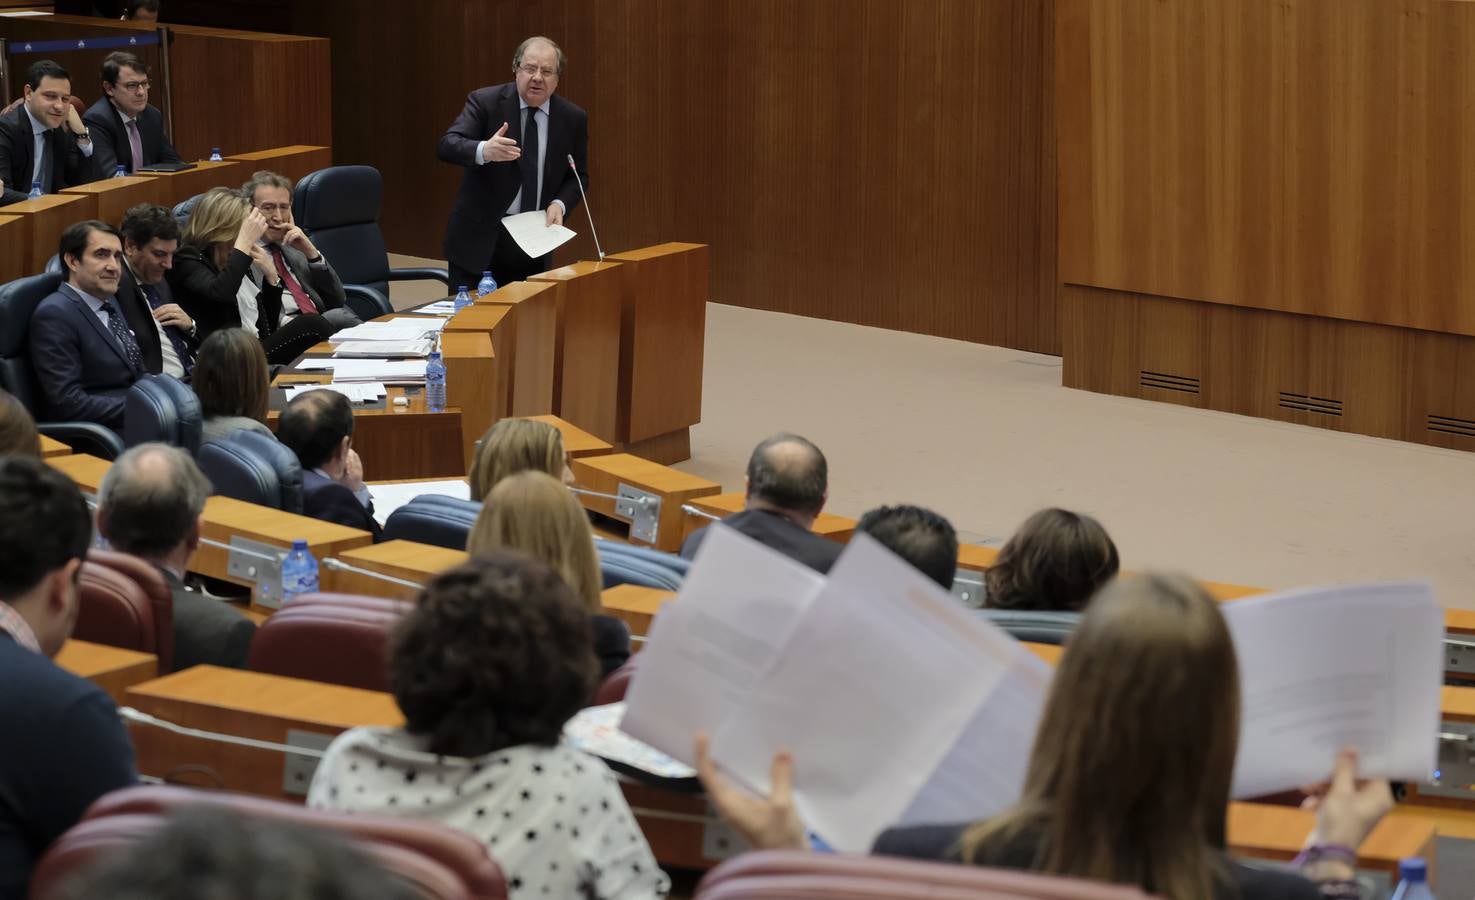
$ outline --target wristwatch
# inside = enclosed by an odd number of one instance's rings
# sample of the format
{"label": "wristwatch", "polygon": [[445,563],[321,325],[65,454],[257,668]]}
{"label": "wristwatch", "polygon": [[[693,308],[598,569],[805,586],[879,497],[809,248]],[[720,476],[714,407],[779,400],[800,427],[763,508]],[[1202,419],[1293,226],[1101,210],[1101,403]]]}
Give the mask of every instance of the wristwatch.
{"label": "wristwatch", "polygon": [[91,142],[90,129],[85,128],[80,132],[74,132],[75,138],[79,141],[84,141]]}

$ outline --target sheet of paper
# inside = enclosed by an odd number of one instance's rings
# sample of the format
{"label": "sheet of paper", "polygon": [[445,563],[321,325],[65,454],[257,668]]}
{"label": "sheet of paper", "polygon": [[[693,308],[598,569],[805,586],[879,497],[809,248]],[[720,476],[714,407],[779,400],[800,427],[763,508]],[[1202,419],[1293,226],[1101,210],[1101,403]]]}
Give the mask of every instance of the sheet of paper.
{"label": "sheet of paper", "polygon": [[629,736],[619,727],[625,708],[624,702],[594,707],[587,707],[574,715],[564,726],[563,743],[590,754],[618,762],[666,778],[690,778],[696,775],[694,769]]}
{"label": "sheet of paper", "polygon": [[[939,806],[928,785],[940,776],[959,793],[954,805],[982,813],[996,811],[1019,795],[1011,773],[1023,772],[1033,735],[1023,740],[1017,728],[991,730],[979,724],[994,717],[989,698],[999,695],[1006,714],[1027,715],[1042,704],[1045,680],[1022,658],[1028,652],[1008,635],[967,610],[940,587],[866,535],[857,534],[832,569],[826,586],[810,603],[778,658],[713,738],[713,757],[734,779],[766,793],[772,754],[787,746],[796,758],[795,802],[808,827],[841,852],[865,853],[881,830],[900,821],[922,795],[925,808]],[[977,764],[950,750],[966,737],[970,742],[968,752],[988,757],[1008,775],[1002,788],[989,779],[969,780]]]}
{"label": "sheet of paper", "polygon": [[[409,316],[397,316],[384,321],[387,325],[397,327],[412,328],[424,333],[440,332],[444,329],[447,323],[446,319],[441,317]],[[454,302],[450,306],[454,311]]]}
{"label": "sheet of paper", "polygon": [[575,232],[561,225],[548,226],[546,222],[546,212],[541,209],[505,217],[501,220],[504,227],[526,254],[530,257],[536,259],[554,250],[576,236]]}
{"label": "sheet of paper", "polygon": [[368,485],[374,501],[374,517],[382,527],[392,513],[418,496],[429,495],[446,496],[464,500],[470,500],[469,484],[465,479],[447,479],[424,481],[388,483],[372,483]]}
{"label": "sheet of paper", "polygon": [[1345,745],[1359,749],[1361,774],[1420,782],[1431,777],[1437,761],[1443,662],[1443,613],[1427,583],[1391,583],[1300,590],[1236,601],[1222,607],[1238,654],[1242,699],[1240,737],[1233,791],[1236,797],[1258,796],[1321,781],[1329,775],[1336,752]]}
{"label": "sheet of paper", "polygon": [[355,359],[312,357],[297,362],[296,368],[305,371],[333,371],[335,382],[380,382],[388,384],[418,384],[424,382],[426,362],[421,360]]}
{"label": "sheet of paper", "polygon": [[404,357],[425,358],[434,347],[434,341],[426,339],[395,341],[391,340],[347,341],[336,344],[333,356],[341,358],[361,358]]}
{"label": "sheet of paper", "polygon": [[329,343],[336,344],[355,342],[361,343],[374,342],[400,342],[420,340],[440,330],[432,325],[444,325],[444,319],[420,318],[422,319],[394,319],[383,321],[374,321],[343,329],[330,336]]}
{"label": "sheet of paper", "polygon": [[415,308],[414,312],[426,315],[440,316],[444,317],[453,315],[456,311],[455,304],[453,299],[437,301]]}
{"label": "sheet of paper", "polygon": [[626,697],[626,714],[620,726],[626,733],[689,765],[694,763],[693,742],[698,729],[712,733],[743,700],[760,675],[774,660],[805,607],[824,585],[823,576],[720,523],[712,525],[675,601],[667,604],[653,625]]}
{"label": "sheet of paper", "polygon": [[344,395],[353,403],[372,403],[387,397],[386,387],[381,383],[375,382],[353,383],[341,383],[335,382],[326,384],[289,385],[284,388],[287,401],[290,402],[300,394],[315,390],[330,390]]}

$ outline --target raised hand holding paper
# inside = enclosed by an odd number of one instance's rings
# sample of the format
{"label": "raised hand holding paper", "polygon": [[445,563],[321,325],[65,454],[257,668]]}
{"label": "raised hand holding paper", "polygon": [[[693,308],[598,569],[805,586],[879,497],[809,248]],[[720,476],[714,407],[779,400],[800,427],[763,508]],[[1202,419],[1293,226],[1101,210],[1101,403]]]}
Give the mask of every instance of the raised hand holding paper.
{"label": "raised hand holding paper", "polygon": [[523,251],[532,259],[537,259],[551,252],[577,235],[575,232],[562,225],[548,225],[546,213],[540,209],[505,217],[501,220],[504,227]]}

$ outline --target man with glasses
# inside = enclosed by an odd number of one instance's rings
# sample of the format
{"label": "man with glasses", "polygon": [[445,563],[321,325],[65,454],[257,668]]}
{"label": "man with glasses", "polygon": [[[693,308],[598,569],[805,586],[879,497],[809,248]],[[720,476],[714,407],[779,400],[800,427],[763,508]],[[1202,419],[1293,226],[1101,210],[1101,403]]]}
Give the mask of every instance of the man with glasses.
{"label": "man with glasses", "polygon": [[119,164],[130,174],[157,163],[180,163],[181,159],[165,133],[162,112],[148,103],[151,85],[148,66],[132,53],[119,51],[109,54],[104,60],[101,71],[103,96],[90,107],[83,117],[97,145],[96,159],[102,177],[111,177]]}
{"label": "man with glasses", "polygon": [[567,161],[570,155],[587,187],[587,114],[579,107],[555,94],[567,61],[561,49],[546,37],[529,37],[518,46],[513,59],[515,81],[471,91],[462,112],[439,142],[438,158],[467,169],[447,227],[444,248],[449,264],[452,285],[476,285],[482,271],[489,268],[500,285],[546,270],[550,257],[530,259],[500,226],[501,217],[535,210],[544,211],[548,225],[562,224],[580,200],[580,189]]}
{"label": "man with glasses", "polygon": [[295,221],[292,208],[293,180],[274,172],[263,170],[255,172],[242,187],[242,193],[253,208],[261,212],[268,225],[248,275],[258,286],[264,280],[274,284],[279,278],[283,286],[281,327],[300,315],[321,315],[334,331],[360,324],[360,319],[346,305],[346,296],[341,280],[325,257]]}

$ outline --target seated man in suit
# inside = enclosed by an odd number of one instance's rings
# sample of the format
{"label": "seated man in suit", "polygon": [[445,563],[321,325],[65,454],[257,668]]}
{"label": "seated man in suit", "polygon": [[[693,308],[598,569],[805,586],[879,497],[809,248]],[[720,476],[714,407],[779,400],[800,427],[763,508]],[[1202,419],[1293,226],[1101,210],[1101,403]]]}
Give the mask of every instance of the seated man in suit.
{"label": "seated man in suit", "polygon": [[300,394],[290,402],[280,415],[277,438],[296,454],[303,471],[303,513],[307,516],[371,532],[377,542],[382,537],[381,528],[374,518],[372,497],[364,482],[362,462],[351,446],[353,423],[352,409],[347,397],[333,391],[319,390]]}
{"label": "seated man in suit", "polygon": [[34,865],[48,846],[76,822],[97,797],[136,782],[133,750],[114,703],[102,689],[54,664],[52,660],[71,634],[79,610],[78,575],[91,539],[91,518],[80,491],[66,476],[33,458],[0,457],[0,583],[0,705],[0,841],[0,900],[23,900]]}
{"label": "seated man in suit", "polygon": [[102,221],[88,220],[67,227],[59,241],[59,255],[68,272],[67,281],[38,305],[31,319],[29,338],[31,361],[44,396],[44,421],[92,421],[122,432],[126,392],[146,371],[141,349],[115,297],[121,280],[121,242],[118,231]]}
{"label": "seated man in suit", "polygon": [[[763,544],[822,573],[827,573],[844,548],[841,544],[817,535],[811,530],[827,499],[827,462],[821,451],[804,437],[783,433],[765,439],[752,452],[747,469],[745,510],[722,519],[727,525]],[[682,545],[680,555],[688,560],[694,558],[708,531],[704,528],[692,534]]]}
{"label": "seated man in suit", "polygon": [[110,177],[120,164],[128,174],[138,174],[140,169],[158,162],[179,163],[181,159],[165,133],[162,112],[148,103],[150,86],[148,66],[132,53],[117,51],[104,58],[101,73],[103,95],[84,114],[83,119],[93,137],[97,167],[102,177]]}
{"label": "seated man in suit", "polygon": [[147,370],[153,374],[166,374],[183,379],[191,375],[198,346],[196,322],[173,300],[172,289],[164,277],[172,267],[180,236],[179,222],[167,208],[149,204],[139,204],[126,212],[120,227],[123,240],[123,262],[117,299],[139,344]]}
{"label": "seated man in suit", "polygon": [[0,206],[27,200],[32,186],[37,185],[42,193],[54,193],[64,188],[97,180],[102,173],[95,167],[93,142],[87,128],[71,103],[71,87],[68,72],[52,60],[39,60],[28,68],[23,92],[24,100],[15,110],[0,118]]}
{"label": "seated man in suit", "polygon": [[128,0],[124,4],[123,14],[120,19],[152,24],[159,22],[160,6],[160,0]]}
{"label": "seated man in suit", "polygon": [[180,670],[204,664],[244,669],[257,625],[225,603],[188,589],[183,581],[190,559],[200,543],[203,507],[211,492],[211,484],[185,450],[157,443],[144,443],[127,450],[112,465],[101,482],[98,495],[97,529],[114,550],[141,558],[160,569],[174,597],[174,669]]}
{"label": "seated man in suit", "polygon": [[[263,244],[275,273],[280,276],[283,288],[282,326],[298,315],[318,313],[337,330],[359,324],[361,320],[345,305],[346,297],[341,281],[332,266],[294,222],[292,208],[293,181],[279,174],[263,170],[255,173],[241,188],[252,209],[259,210],[268,222]],[[250,271],[250,276],[258,285],[265,274],[258,263]]]}

